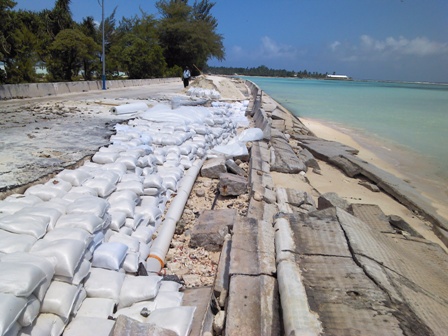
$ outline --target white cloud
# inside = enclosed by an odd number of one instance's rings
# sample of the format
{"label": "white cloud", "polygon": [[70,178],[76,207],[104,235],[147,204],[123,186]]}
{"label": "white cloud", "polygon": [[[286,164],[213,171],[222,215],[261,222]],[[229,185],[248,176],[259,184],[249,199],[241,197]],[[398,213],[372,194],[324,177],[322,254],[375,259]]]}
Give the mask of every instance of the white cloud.
{"label": "white cloud", "polygon": [[402,36],[397,37],[388,37],[383,40],[378,40],[368,35],[361,35],[359,44],[343,44],[338,41],[333,42],[329,45],[329,49],[338,56],[342,60],[352,61],[361,59],[366,60],[386,60],[391,59],[396,60],[408,56],[421,57],[425,57],[441,55],[448,55],[448,43],[432,41],[425,37],[417,37],[413,39],[409,39]]}
{"label": "white cloud", "polygon": [[299,55],[303,55],[305,53],[290,45],[280,43],[267,36],[265,36],[260,39],[260,43],[254,47],[233,45],[226,58],[233,61],[244,61],[245,64],[255,64],[260,65],[266,63],[267,66],[276,67],[297,59]]}

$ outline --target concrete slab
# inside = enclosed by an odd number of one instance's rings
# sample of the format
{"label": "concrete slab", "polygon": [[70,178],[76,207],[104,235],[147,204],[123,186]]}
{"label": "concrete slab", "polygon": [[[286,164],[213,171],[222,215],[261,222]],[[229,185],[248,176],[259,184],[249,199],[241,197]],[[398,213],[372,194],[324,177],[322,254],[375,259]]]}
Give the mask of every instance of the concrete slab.
{"label": "concrete slab", "polygon": [[271,275],[275,274],[276,270],[275,263],[274,230],[271,224],[263,221],[252,218],[240,218],[235,223],[233,230],[232,241],[232,248],[230,254],[230,264],[229,275],[239,274],[252,275],[254,276],[262,274]]}
{"label": "concrete slab", "polygon": [[230,287],[229,302],[227,310],[226,327],[226,335],[231,336],[251,336],[270,335],[274,336],[282,334],[279,310],[279,301],[277,280],[273,277],[264,275],[258,276],[235,275],[231,277]]}
{"label": "concrete slab", "polygon": [[383,213],[379,206],[374,204],[359,204],[355,203],[350,205],[350,209],[349,212],[353,214],[353,215],[380,232],[391,233],[396,232],[389,223],[387,216]]}
{"label": "concrete slab", "polygon": [[271,152],[271,170],[274,171],[293,174],[302,171],[306,171],[307,167],[296,155],[289,144],[283,139],[277,138],[273,138],[271,142],[272,143]]}
{"label": "concrete slab", "polygon": [[202,287],[200,288],[190,288],[185,290],[183,299],[182,304],[184,306],[195,306],[196,308],[194,316],[191,330],[190,335],[202,335],[206,332],[212,332],[213,316],[210,307],[210,303],[212,299],[212,287]]}
{"label": "concrete slab", "polygon": [[232,228],[237,218],[237,209],[218,209],[216,210],[206,210],[202,212],[197,221],[197,222],[191,231],[191,236],[189,245],[192,247],[203,247],[210,251],[220,251],[224,243],[225,238]]}

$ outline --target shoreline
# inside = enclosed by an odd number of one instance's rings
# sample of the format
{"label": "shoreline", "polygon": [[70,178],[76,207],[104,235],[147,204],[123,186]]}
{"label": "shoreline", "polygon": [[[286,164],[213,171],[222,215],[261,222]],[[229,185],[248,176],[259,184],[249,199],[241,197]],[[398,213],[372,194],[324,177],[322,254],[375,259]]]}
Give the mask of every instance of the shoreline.
{"label": "shoreline", "polygon": [[[408,183],[414,188],[420,191],[423,197],[427,199],[435,209],[437,214],[448,220],[448,206],[442,202],[447,196],[446,192],[443,188],[443,178],[430,180],[422,176],[412,173],[412,169],[420,172],[426,168],[430,168],[427,163],[419,161],[420,156],[416,154],[411,154],[407,151],[401,150],[397,147],[390,149],[375,139],[369,139],[365,136],[356,132],[352,132],[352,129],[342,127],[341,125],[314,119],[300,117],[300,119],[317,137],[328,140],[336,141],[355,148],[359,150],[358,157],[392,174]],[[430,175],[429,171],[426,175]]]}

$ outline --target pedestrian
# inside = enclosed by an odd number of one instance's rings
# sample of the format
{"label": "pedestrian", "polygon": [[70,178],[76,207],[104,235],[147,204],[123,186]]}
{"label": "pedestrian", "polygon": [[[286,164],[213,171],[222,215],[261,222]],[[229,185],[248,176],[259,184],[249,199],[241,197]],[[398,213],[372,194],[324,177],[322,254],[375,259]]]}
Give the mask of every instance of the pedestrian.
{"label": "pedestrian", "polygon": [[184,88],[185,88],[189,85],[189,81],[191,77],[191,74],[188,66],[186,66],[183,72],[183,78]]}

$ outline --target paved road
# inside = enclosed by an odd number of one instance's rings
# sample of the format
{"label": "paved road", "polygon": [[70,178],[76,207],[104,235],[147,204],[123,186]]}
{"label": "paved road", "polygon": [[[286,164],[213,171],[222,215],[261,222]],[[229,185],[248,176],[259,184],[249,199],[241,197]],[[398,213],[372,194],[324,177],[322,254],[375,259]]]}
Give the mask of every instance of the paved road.
{"label": "paved road", "polygon": [[134,101],[146,101],[149,105],[155,101],[169,100],[174,96],[184,94],[182,81],[129,88],[69,94],[50,97],[11,100],[7,101],[0,101],[0,200],[12,192],[22,192],[29,184],[71,165],[75,165],[85,158],[97,151],[99,147],[108,144],[110,136],[114,131],[113,126],[117,123],[129,119],[131,116],[120,116],[112,115],[109,111],[112,106]]}

